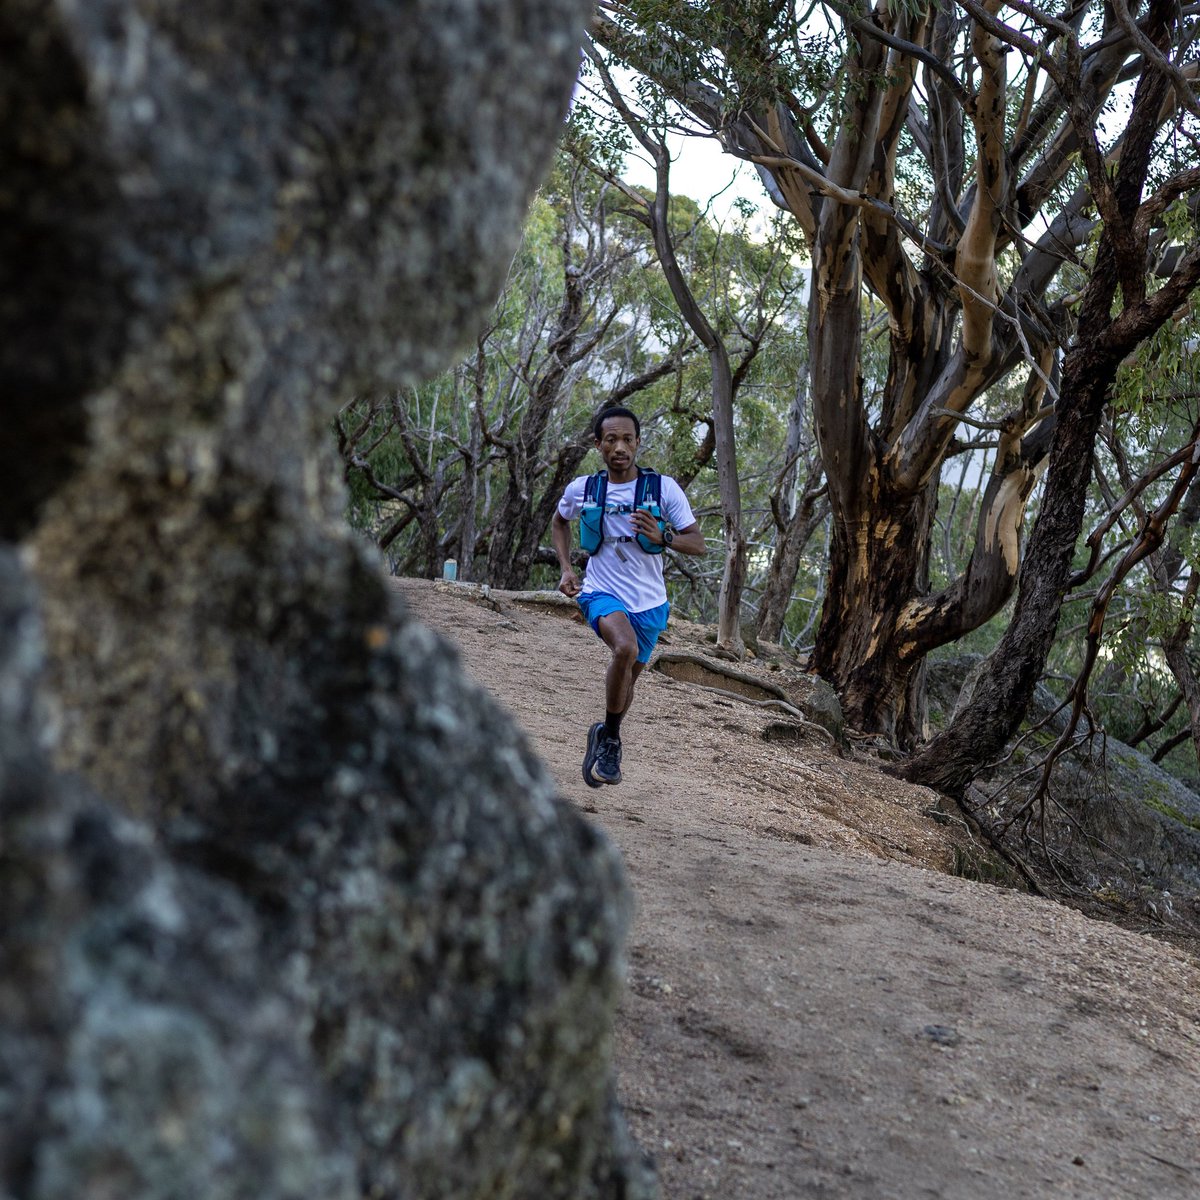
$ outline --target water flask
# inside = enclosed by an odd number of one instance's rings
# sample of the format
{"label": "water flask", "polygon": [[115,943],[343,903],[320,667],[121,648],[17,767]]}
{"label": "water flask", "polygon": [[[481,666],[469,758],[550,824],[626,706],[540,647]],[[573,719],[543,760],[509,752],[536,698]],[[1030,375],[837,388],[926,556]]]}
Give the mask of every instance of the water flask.
{"label": "water flask", "polygon": [[[665,527],[665,523],[662,517],[660,506],[656,503],[644,502],[638,508],[649,513],[655,519],[661,533]],[[651,541],[639,533],[636,539],[639,545],[646,553],[655,554],[663,554],[664,547]]]}
{"label": "water flask", "polygon": [[580,541],[581,547],[589,556],[597,553],[603,541],[603,521],[604,511],[603,507],[593,502],[585,502],[580,515]]}

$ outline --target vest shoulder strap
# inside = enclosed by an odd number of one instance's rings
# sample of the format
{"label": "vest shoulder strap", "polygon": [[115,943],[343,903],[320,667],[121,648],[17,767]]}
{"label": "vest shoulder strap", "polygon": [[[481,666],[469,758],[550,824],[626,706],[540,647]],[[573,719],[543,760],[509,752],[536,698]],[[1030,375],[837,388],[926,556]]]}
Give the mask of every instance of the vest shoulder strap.
{"label": "vest shoulder strap", "polygon": [[635,507],[645,503],[661,504],[661,477],[659,473],[649,469],[643,470],[639,468],[635,498]]}
{"label": "vest shoulder strap", "polygon": [[585,484],[584,503],[592,502],[603,506],[606,499],[608,478],[607,472],[602,470],[590,476]]}

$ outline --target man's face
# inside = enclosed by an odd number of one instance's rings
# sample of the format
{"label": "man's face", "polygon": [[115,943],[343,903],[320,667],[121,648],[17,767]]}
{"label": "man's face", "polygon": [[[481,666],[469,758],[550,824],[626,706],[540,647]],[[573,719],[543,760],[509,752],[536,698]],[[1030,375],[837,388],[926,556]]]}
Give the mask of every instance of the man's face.
{"label": "man's face", "polygon": [[622,474],[634,466],[640,441],[631,418],[616,416],[604,419],[601,428],[601,436],[595,443],[610,474]]}

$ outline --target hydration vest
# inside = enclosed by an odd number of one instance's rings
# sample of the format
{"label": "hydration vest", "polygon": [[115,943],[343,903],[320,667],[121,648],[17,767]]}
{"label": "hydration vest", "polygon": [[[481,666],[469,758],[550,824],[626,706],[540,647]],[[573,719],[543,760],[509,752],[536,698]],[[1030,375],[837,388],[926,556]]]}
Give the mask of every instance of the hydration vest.
{"label": "hydration vest", "polygon": [[[589,477],[586,484],[580,520],[580,547],[590,556],[598,552],[605,538],[603,520],[606,511],[616,514],[631,513],[637,509],[644,508],[657,519],[660,529],[666,528],[661,513],[661,476],[656,472],[638,467],[634,504],[606,508],[608,477],[606,471],[601,471]],[[636,542],[645,553],[661,554],[665,547],[650,541],[640,534],[635,536],[623,535],[607,539],[616,542]]]}

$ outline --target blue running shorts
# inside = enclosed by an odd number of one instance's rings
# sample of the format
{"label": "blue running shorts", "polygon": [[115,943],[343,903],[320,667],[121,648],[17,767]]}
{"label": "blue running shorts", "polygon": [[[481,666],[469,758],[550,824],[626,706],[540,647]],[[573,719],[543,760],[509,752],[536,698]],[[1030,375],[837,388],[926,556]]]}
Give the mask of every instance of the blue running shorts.
{"label": "blue running shorts", "polygon": [[660,635],[667,627],[670,605],[666,603],[654,608],[636,613],[630,613],[622,602],[610,593],[594,592],[579,595],[577,602],[585,618],[599,637],[599,620],[618,611],[626,614],[636,635],[639,650],[637,662],[648,663]]}

